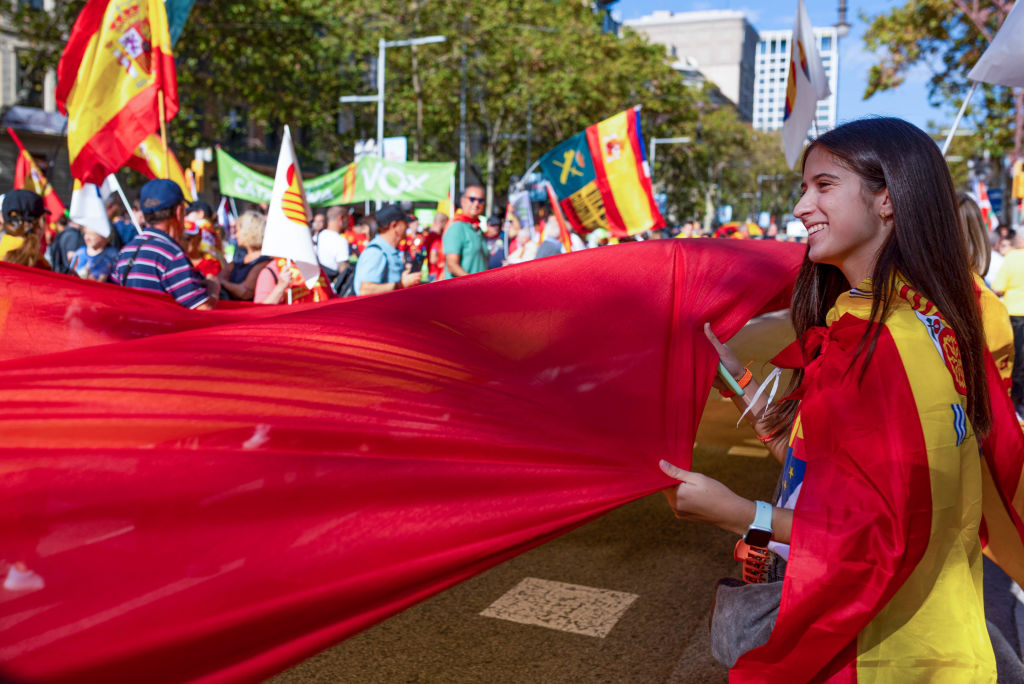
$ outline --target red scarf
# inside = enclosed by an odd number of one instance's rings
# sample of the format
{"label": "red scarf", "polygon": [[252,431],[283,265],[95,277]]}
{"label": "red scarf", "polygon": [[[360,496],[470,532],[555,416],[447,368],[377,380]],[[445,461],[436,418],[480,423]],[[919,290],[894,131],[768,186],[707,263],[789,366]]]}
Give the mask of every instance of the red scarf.
{"label": "red scarf", "polygon": [[464,214],[461,209],[455,211],[455,213],[449,225],[456,222],[464,222],[474,226],[475,228],[479,229],[479,217],[470,217]]}

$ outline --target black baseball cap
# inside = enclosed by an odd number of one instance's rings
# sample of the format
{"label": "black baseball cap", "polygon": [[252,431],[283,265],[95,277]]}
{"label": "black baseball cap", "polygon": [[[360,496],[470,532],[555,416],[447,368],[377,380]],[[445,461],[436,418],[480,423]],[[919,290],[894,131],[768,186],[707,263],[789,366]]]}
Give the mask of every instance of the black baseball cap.
{"label": "black baseball cap", "polygon": [[203,200],[195,200],[188,205],[186,209],[186,213],[189,213],[197,211],[203,212],[207,218],[213,218],[214,211],[211,205]]}
{"label": "black baseball cap", "polygon": [[4,196],[2,207],[3,216],[5,221],[14,221],[23,220],[32,221],[50,212],[45,208],[42,198],[34,192],[22,189],[17,189],[9,192]]}
{"label": "black baseball cap", "polygon": [[374,217],[380,227],[383,228],[396,221],[403,221],[409,224],[417,219],[409,215],[396,204],[390,204],[384,206],[375,213]]}

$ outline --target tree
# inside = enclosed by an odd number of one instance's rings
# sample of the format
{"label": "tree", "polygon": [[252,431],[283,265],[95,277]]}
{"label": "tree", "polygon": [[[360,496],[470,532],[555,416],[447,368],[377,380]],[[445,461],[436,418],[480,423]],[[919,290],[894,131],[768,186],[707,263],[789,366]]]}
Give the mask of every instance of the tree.
{"label": "tree", "polygon": [[[687,87],[668,63],[664,49],[628,31],[621,37],[601,32],[600,22],[587,3],[546,0],[466,0],[460,3],[433,0],[197,0],[175,49],[181,110],[169,127],[172,145],[180,150],[220,143],[235,154],[250,151],[249,160],[273,164],[281,125],[289,123],[305,170],[320,172],[351,161],[356,140],[376,136],[374,105],[339,106],[340,94],[374,94],[377,41],[443,34],[447,42],[386,51],[386,134],[409,136],[414,157],[426,160],[459,159],[461,81],[465,72],[467,136],[470,142],[469,174],[484,181],[492,211],[511,180],[546,151],[589,126],[636,104],[642,105],[645,137],[703,136],[700,145],[666,149],[657,169],[675,213],[703,213],[707,201],[751,205],[762,163],[758,138],[731,107],[716,107],[707,92]],[[56,0],[52,14],[27,9],[24,3],[0,5],[0,12],[35,48],[40,65],[55,67],[83,0]],[[352,126],[339,134],[336,122],[344,110],[351,115]]]}
{"label": "tree", "polygon": [[[970,86],[967,75],[997,32],[1013,4],[1013,0],[911,0],[871,19],[862,14],[862,19],[871,22],[864,36],[866,48],[879,55],[879,61],[871,68],[864,97],[869,98],[876,92],[900,87],[911,68],[926,65],[933,73],[928,86],[931,105],[959,108]],[[1019,90],[982,83],[965,118],[984,134],[983,146],[998,157],[1012,149],[1015,157],[1021,156],[1021,142],[1024,129],[1024,94]],[[1007,122],[1012,118],[1014,122],[1012,138]]]}

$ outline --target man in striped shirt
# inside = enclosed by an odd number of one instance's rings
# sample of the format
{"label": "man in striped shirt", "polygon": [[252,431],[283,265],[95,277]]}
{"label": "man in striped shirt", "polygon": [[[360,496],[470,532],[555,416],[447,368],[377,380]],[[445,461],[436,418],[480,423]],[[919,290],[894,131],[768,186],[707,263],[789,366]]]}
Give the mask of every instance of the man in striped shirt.
{"label": "man in striped shirt", "polygon": [[148,182],[141,188],[140,201],[142,211],[148,226],[120,251],[113,277],[114,282],[133,288],[170,294],[181,305],[190,309],[205,310],[215,309],[217,281],[205,280],[193,267],[178,242],[184,231],[184,197],[178,185],[171,180],[157,179]]}

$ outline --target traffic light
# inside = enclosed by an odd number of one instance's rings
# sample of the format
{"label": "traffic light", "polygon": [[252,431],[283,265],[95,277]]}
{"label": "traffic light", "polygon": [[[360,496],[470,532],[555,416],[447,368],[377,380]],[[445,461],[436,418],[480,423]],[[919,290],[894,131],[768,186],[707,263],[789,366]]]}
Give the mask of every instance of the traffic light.
{"label": "traffic light", "polygon": [[1024,199],[1024,161],[1018,159],[1014,164],[1012,168],[1012,197],[1015,199]]}

